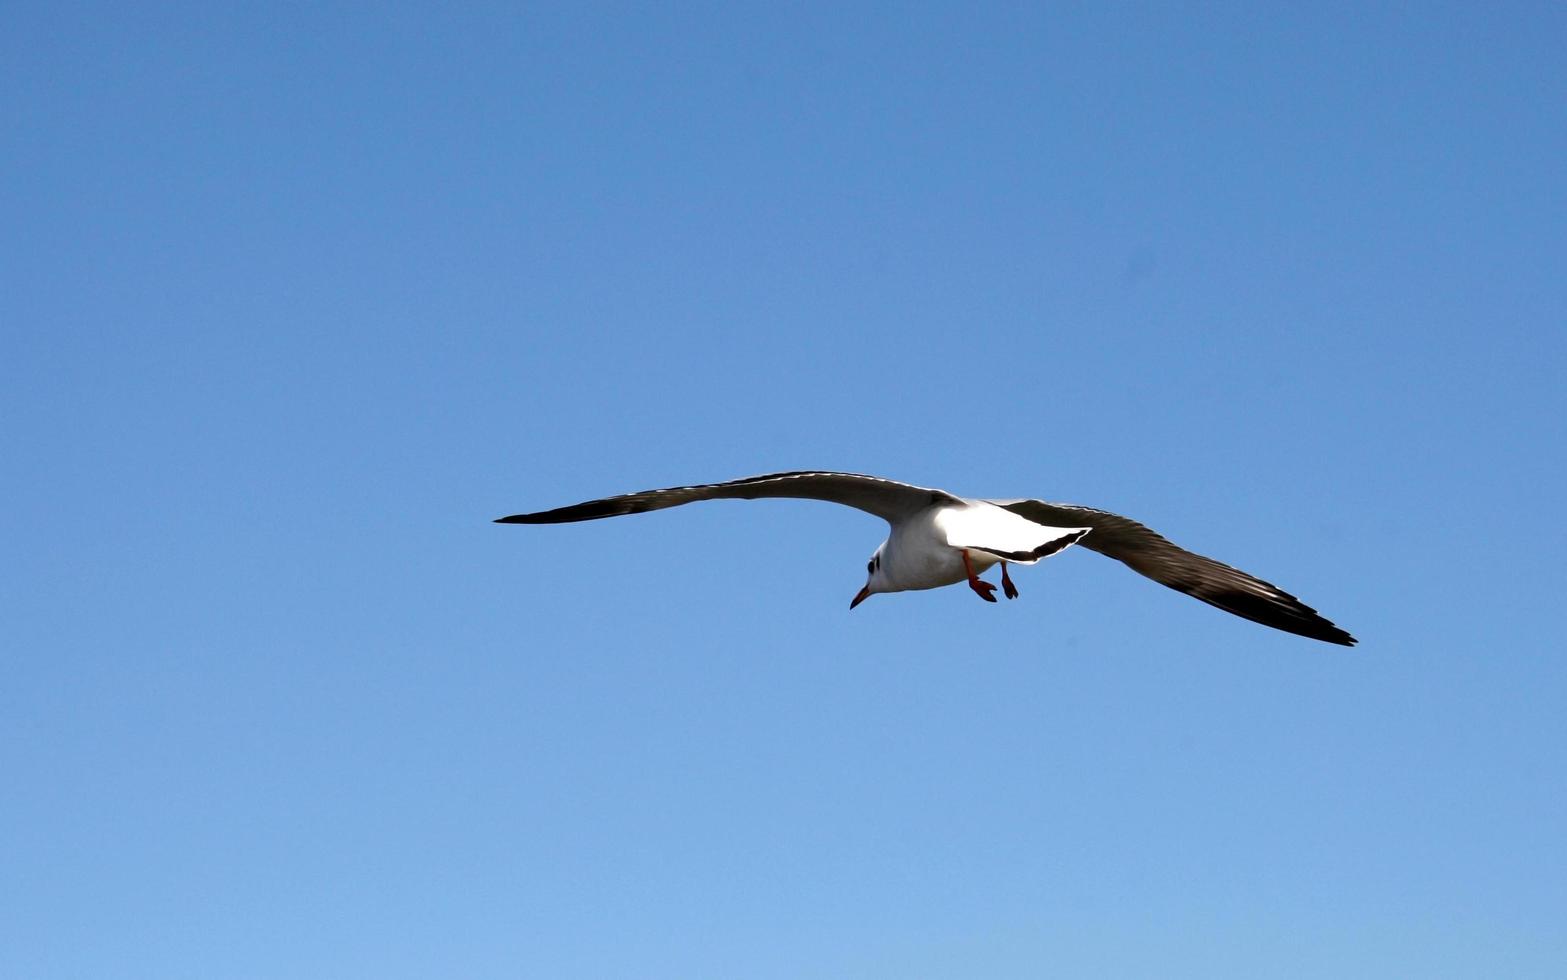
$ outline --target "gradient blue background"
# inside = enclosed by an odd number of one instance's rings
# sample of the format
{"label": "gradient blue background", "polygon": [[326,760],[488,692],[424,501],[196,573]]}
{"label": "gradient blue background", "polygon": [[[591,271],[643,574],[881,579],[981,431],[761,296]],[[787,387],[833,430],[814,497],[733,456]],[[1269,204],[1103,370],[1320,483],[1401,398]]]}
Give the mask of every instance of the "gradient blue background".
{"label": "gradient blue background", "polygon": [[[955,5],[158,6],[11,4],[0,27],[4,682],[0,684],[0,975],[17,978],[534,977],[1554,977],[1567,971],[1567,632],[1563,629],[1567,420],[1567,16],[1558,4],[1371,6]],[[1032,495],[1114,509],[1292,590],[1362,639],[1351,651],[1259,628],[1077,550],[1017,575],[1023,598],[992,607],[959,588],[848,605],[884,527],[864,514],[808,502],[721,503],[590,525],[501,528],[491,518],[617,492],[797,468],[849,468],[977,495]]]}

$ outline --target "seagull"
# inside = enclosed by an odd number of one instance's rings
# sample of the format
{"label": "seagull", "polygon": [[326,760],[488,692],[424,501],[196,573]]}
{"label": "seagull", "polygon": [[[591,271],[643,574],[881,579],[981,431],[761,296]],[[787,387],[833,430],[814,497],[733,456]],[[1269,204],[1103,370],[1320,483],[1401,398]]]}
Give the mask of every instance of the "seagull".
{"label": "seagull", "polygon": [[1179,547],[1135,520],[1097,509],[1031,499],[972,499],[879,477],[830,471],[796,471],[762,475],[724,482],[650,490],[603,498],[550,510],[498,518],[494,523],[535,525],[568,523],[641,513],[704,500],[778,498],[814,499],[852,507],[888,521],[890,533],[867,561],[867,581],[850,603],[851,610],[873,594],[930,589],[965,582],[983,600],[994,603],[996,586],[978,577],[999,563],[1001,589],[1009,600],[1019,596],[1007,565],[1032,565],[1075,544],[1118,560],[1148,578],[1248,620],[1298,635],[1348,647],[1357,640],[1285,591],[1237,569]]}

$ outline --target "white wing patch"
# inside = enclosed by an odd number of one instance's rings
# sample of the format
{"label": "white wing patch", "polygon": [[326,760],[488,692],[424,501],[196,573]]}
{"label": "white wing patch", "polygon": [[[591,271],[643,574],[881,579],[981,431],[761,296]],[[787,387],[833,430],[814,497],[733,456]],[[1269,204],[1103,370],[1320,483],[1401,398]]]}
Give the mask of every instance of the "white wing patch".
{"label": "white wing patch", "polygon": [[1031,564],[1070,545],[1090,531],[1087,527],[1056,527],[1039,524],[987,502],[971,502],[961,507],[942,508],[936,516],[936,526],[949,546],[985,552],[1018,564]]}

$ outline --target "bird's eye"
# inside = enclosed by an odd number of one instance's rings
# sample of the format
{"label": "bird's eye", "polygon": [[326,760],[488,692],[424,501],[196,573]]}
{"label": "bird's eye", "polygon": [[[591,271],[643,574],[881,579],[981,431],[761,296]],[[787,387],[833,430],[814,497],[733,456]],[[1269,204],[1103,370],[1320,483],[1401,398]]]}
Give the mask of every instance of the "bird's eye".
{"label": "bird's eye", "polygon": [[867,562],[867,573],[873,573],[874,570],[875,560],[873,559]]}

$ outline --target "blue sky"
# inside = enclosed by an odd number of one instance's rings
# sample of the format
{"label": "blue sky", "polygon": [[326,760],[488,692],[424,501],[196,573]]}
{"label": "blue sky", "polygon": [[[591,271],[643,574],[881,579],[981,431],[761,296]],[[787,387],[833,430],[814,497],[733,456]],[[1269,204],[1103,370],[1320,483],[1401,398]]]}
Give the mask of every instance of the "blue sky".
{"label": "blue sky", "polygon": [[[5,656],[0,698],[0,975],[31,978],[494,977],[1559,977],[1567,961],[1567,633],[1562,626],[1567,261],[1567,18],[1558,6],[799,5],[276,6],[32,4],[11,6],[0,34],[0,174]],[[847,611],[883,527],[866,515],[808,502],[715,503],[622,520],[548,528],[493,526],[492,517],[618,492],[798,468],[848,468],[974,495],[1046,497],[1116,510],[1295,592],[1362,640],[1348,651],[1236,620],[1079,548],[1019,574],[1020,600],[989,606],[962,589],[878,597]]]}

